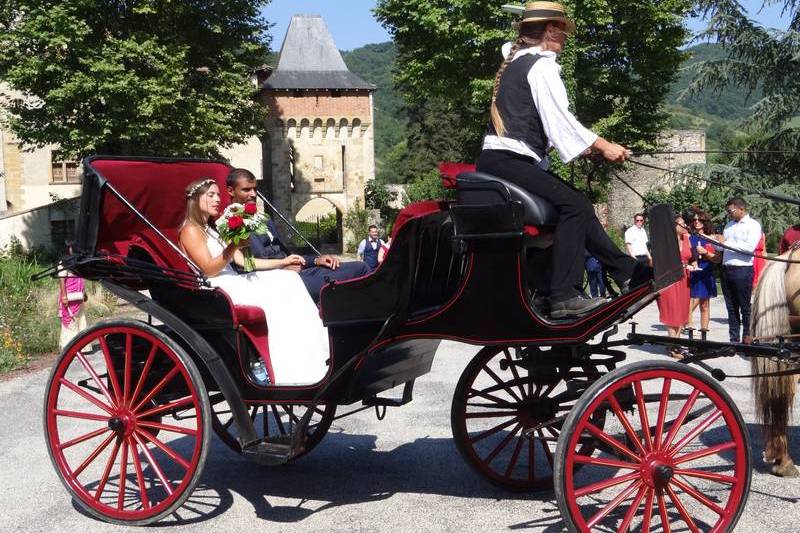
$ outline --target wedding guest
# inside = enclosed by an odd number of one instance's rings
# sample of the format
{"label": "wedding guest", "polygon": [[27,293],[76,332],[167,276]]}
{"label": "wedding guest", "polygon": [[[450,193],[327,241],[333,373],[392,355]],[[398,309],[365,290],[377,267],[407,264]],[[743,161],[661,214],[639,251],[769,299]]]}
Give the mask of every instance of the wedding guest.
{"label": "wedding guest", "polygon": [[[59,288],[58,312],[61,322],[61,330],[59,342],[59,346],[62,350],[78,333],[87,327],[85,312],[85,303],[87,299],[85,284],[85,280],[65,269],[58,268]],[[66,242],[65,255],[69,256],[73,254],[72,242]]]}
{"label": "wedding guest", "polygon": [[[660,291],[658,299],[659,318],[661,323],[667,327],[668,337],[678,338],[682,328],[686,325],[689,313],[690,294],[687,271],[694,268],[692,264],[692,250],[688,232],[685,228],[684,218],[678,214],[675,218],[675,226],[679,244],[681,261],[684,267],[683,274],[680,280]],[[681,359],[686,352],[677,348],[670,348],[670,354],[675,358]]]}
{"label": "wedding guest", "polygon": [[690,310],[687,323],[688,327],[693,328],[694,324],[693,316],[696,309],[700,307],[700,325],[702,330],[708,330],[710,322],[710,299],[718,296],[713,264],[721,259],[721,255],[716,252],[714,246],[706,237],[713,234],[710,216],[704,211],[696,209],[692,214],[692,229],[694,233],[689,236],[691,248],[697,256],[697,269],[691,272],[689,276],[690,294]]}

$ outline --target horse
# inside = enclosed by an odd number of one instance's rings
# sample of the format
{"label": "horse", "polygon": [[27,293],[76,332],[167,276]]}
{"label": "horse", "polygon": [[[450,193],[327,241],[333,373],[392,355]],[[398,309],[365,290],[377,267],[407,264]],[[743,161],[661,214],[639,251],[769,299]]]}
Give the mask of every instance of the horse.
{"label": "horse", "polygon": [[[798,378],[797,374],[761,377],[757,375],[793,370],[800,372],[800,366],[761,357],[752,357],[751,362],[754,384],[753,388],[759,421],[763,424],[765,441],[764,460],[772,464],[771,470],[773,474],[783,477],[794,477],[800,475],[789,453],[787,434]],[[779,336],[785,337],[800,334],[800,264],[771,261],[762,273],[756,288],[752,307],[750,332],[754,340],[774,341]],[[779,257],[783,259],[800,260],[800,243],[796,243],[791,249]]]}

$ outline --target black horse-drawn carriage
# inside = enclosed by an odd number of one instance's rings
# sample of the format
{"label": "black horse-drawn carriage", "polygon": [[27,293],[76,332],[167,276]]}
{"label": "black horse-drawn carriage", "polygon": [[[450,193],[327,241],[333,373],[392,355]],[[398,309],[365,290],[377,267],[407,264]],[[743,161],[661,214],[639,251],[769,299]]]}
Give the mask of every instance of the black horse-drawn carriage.
{"label": "black horse-drawn carriage", "polygon": [[55,365],[46,390],[44,425],[48,449],[58,474],[76,501],[91,514],[110,522],[142,525],[156,521],[178,509],[194,489],[204,467],[212,432],[241,456],[260,464],[284,464],[308,452],[321,441],[340,407],[354,405],[347,414],[370,408],[382,411],[411,401],[415,380],[428,372],[442,338],[483,346],[461,375],[451,404],[454,441],[468,464],[489,481],[512,490],[554,489],[566,522],[572,530],[648,530],[684,523],[691,530],[732,530],[745,503],[750,481],[749,445],[741,417],[723,389],[706,374],[688,366],[660,359],[617,366],[626,356],[618,347],[642,341],[643,336],[614,337],[618,326],[655,299],[656,292],[681,276],[671,209],[659,206],[650,213],[656,280],[613,299],[589,315],[570,320],[549,320],[532,305],[532,293],[545,274],[555,212],[546,202],[502,180],[472,172],[458,175],[456,202],[426,202],[407,207],[396,224],[393,245],[384,263],[371,275],[343,283],[329,283],[321,293],[320,314],[331,338],[327,374],[318,384],[277,385],[262,374],[270,369],[266,320],[260,308],[235,305],[222,290],[212,288],[176,244],[177,229],[185,213],[184,186],[197,179],[211,176],[223,190],[229,166],[215,161],[95,157],[86,160],[75,255],[63,258],[60,266],[95,281],[147,314],[147,320],[118,320],[96,324],[71,341]]}

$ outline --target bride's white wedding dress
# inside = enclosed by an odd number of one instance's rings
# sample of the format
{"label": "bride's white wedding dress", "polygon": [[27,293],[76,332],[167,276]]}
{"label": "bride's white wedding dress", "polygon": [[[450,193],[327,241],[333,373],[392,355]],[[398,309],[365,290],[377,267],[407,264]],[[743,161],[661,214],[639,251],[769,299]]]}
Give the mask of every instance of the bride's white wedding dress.
{"label": "bride's white wedding dress", "polygon": [[[268,345],[276,384],[307,384],[316,383],[324,377],[327,371],[326,361],[329,356],[329,342],[326,328],[322,324],[319,313],[299,275],[295,272],[279,269],[238,274],[229,263],[218,275],[207,278],[210,284],[225,291],[235,304],[261,307],[265,313],[268,329]],[[220,256],[224,247],[211,230],[208,234],[207,244],[212,257]]]}

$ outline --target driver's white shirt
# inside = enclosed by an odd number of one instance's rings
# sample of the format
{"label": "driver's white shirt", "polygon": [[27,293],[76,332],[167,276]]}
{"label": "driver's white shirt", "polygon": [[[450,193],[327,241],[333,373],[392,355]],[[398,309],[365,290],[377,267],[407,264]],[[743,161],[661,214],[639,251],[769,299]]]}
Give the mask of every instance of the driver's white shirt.
{"label": "driver's white shirt", "polygon": [[[531,68],[527,76],[534,102],[549,142],[548,149],[555,147],[562,162],[569,162],[580,155],[595,142],[599,136],[583,126],[570,111],[567,92],[560,75],[562,67],[556,62],[557,56],[554,51],[543,51],[539,46],[518,50],[513,60],[527,54],[543,56]],[[484,139],[483,149],[509,150],[534,159],[540,162],[539,166],[545,169],[550,168],[546,157],[542,160],[526,142],[488,134]],[[506,43],[503,47],[503,57],[507,56],[511,48],[511,43]]]}

